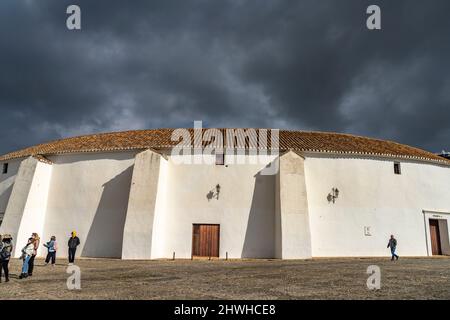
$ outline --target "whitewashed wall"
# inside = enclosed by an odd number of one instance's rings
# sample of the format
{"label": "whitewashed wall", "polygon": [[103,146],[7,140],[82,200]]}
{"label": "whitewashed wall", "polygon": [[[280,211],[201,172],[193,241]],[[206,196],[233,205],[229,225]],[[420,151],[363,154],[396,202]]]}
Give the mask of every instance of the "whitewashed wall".
{"label": "whitewashed wall", "polygon": [[48,200],[43,240],[48,241],[51,235],[56,235],[59,245],[58,256],[67,256],[67,243],[71,230],[76,230],[81,241],[77,251],[77,256],[94,257],[121,257],[123,232],[135,153],[100,153],[96,154],[65,155],[48,157],[54,162]]}
{"label": "whitewashed wall", "polygon": [[14,181],[18,171],[20,164],[23,159],[15,159],[15,160],[0,162],[0,170],[3,168],[3,163],[8,163],[8,170],[7,174],[3,174],[0,172],[0,213],[5,213],[6,209],[11,192],[13,187]]}
{"label": "whitewashed wall", "polygon": [[[190,258],[192,247],[192,228],[194,223],[205,224],[220,224],[220,257],[224,258],[227,251],[230,258],[267,257],[274,257],[274,242],[275,176],[265,176],[258,174],[270,161],[263,164],[235,164],[226,166],[185,164],[177,165],[169,160],[167,174],[164,219],[158,221],[162,240],[158,249],[159,257],[171,257],[174,251],[177,258]],[[217,184],[221,185],[219,199],[213,198],[208,201],[207,197],[208,191],[214,191]]]}
{"label": "whitewashed wall", "polygon": [[[312,257],[337,256],[381,256],[388,255],[389,251],[386,247],[390,235],[394,234],[398,241],[398,254],[406,256],[427,256],[427,247],[423,209],[439,209],[450,214],[450,168],[436,165],[407,161],[401,161],[401,175],[394,175],[393,160],[391,160],[310,155],[306,157],[305,168],[312,239]],[[333,187],[339,188],[340,193],[334,204],[328,202],[327,197]],[[370,227],[371,236],[365,236],[364,227]]]}
{"label": "whitewashed wall", "polygon": [[[431,252],[427,220],[437,214],[442,219],[447,219],[450,227],[450,168],[437,165],[401,160],[402,175],[394,175],[393,160],[307,154],[304,163],[311,238],[312,257],[345,256],[385,256],[390,253],[386,246],[390,234],[394,234],[399,242],[398,253],[405,256],[425,256]],[[230,258],[273,258],[275,254],[275,236],[276,176],[260,175],[261,170],[272,161],[273,156],[263,163],[230,164],[227,158],[228,166],[185,164],[178,165],[170,158],[161,162],[153,228],[151,258],[171,258],[174,251],[177,258],[190,258],[192,247],[192,224],[220,224],[220,257],[224,258],[227,251]],[[92,153],[52,156],[51,174],[47,167],[36,174],[36,188],[30,203],[45,201],[44,190],[48,189],[47,203],[39,208],[46,208],[43,229],[37,224],[35,232],[42,232],[43,242],[55,235],[60,245],[59,257],[67,257],[67,241],[71,231],[76,229],[82,242],[76,255],[90,257],[121,257],[123,235],[135,152]],[[8,175],[0,175],[0,212],[4,211],[21,160],[9,161]],[[333,187],[340,189],[340,195],[334,204],[328,202],[327,197]],[[219,198],[208,199],[207,195],[219,183],[221,187]],[[365,235],[363,227],[369,227],[371,235]],[[27,227],[26,236],[33,230]],[[46,187],[42,188],[39,183],[44,183]]]}
{"label": "whitewashed wall", "polygon": [[[52,174],[52,166],[35,160],[36,161],[36,166],[28,195],[21,219],[21,221],[17,236],[15,240],[16,243],[14,256],[17,257],[21,256],[21,248],[25,246],[29,237],[31,237],[32,233],[42,234],[44,228],[49,190]],[[38,255],[42,255],[42,246],[38,248]]]}
{"label": "whitewashed wall", "polygon": [[161,158],[160,164],[158,181],[157,196],[156,200],[154,217],[151,254],[152,259],[157,258],[167,257],[167,255],[170,250],[166,250],[166,241],[171,236],[167,234],[167,223],[169,219],[166,213],[167,204],[169,200],[169,191],[167,186],[168,184],[168,178],[169,162]]}

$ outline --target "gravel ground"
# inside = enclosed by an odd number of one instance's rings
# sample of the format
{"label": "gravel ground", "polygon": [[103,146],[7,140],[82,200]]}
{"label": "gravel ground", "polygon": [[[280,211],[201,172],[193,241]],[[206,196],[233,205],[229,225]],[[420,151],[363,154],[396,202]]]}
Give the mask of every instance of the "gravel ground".
{"label": "gravel ground", "polygon": [[[387,258],[344,258],[285,261],[279,260],[241,260],[225,261],[221,260],[127,261],[108,259],[79,259],[76,264],[81,268],[81,290],[67,290],[66,280],[70,276],[66,272],[67,266],[60,260],[55,267],[44,266],[42,259],[37,259],[33,277],[19,280],[20,261],[16,259],[10,262],[11,282],[0,284],[0,299],[192,299],[196,300],[201,299],[450,299],[450,258],[402,258],[396,262],[392,262]],[[366,268],[371,265],[378,265],[381,270],[381,290],[368,290],[366,284],[368,276]]]}

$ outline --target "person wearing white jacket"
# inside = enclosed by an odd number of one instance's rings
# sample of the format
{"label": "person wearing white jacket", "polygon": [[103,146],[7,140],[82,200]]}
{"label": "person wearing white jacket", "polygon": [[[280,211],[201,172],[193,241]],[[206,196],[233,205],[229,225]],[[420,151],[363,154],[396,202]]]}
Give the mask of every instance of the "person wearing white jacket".
{"label": "person wearing white jacket", "polygon": [[29,237],[27,245],[22,249],[22,256],[21,256],[23,260],[22,272],[20,276],[19,275],[19,279],[27,278],[28,276],[28,270],[29,264],[28,264],[31,257],[34,253],[34,239]]}

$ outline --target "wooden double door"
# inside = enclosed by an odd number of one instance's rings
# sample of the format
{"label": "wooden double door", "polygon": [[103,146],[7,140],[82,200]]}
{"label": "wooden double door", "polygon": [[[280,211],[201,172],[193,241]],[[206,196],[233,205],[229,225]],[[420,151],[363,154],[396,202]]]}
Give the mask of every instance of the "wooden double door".
{"label": "wooden double door", "polygon": [[220,225],[216,224],[193,224],[192,250],[192,256],[205,257],[219,257],[219,249],[220,229]]}

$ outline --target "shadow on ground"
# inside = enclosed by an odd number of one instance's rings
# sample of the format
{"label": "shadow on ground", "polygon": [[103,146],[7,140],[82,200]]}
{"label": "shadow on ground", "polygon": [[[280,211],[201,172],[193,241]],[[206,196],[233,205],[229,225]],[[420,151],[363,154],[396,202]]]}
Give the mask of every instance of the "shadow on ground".
{"label": "shadow on ground", "polygon": [[[188,260],[164,261],[126,261],[110,259],[78,259],[77,264],[81,269],[81,291],[71,291],[67,289],[66,282],[69,276],[66,272],[67,267],[60,262],[55,267],[43,266],[43,260],[37,260],[36,270],[32,278],[19,280],[17,276],[20,272],[20,261],[14,259],[11,263],[11,282],[0,284],[0,296],[4,299],[450,299],[450,259],[403,258],[397,262],[392,262],[387,258],[367,258],[363,259],[325,259],[292,261],[272,260],[237,260],[233,261],[213,260],[192,261]],[[368,276],[367,269],[371,265],[378,265],[381,271],[381,290],[368,290],[366,284]]]}

